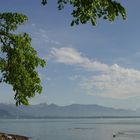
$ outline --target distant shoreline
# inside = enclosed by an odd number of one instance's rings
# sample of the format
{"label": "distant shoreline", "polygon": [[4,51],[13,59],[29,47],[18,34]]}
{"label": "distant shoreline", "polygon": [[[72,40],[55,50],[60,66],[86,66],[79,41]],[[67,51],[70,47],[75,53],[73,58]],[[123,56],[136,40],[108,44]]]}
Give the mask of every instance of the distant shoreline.
{"label": "distant shoreline", "polygon": [[60,118],[65,119],[69,118],[72,119],[83,118],[81,119],[88,118],[90,119],[95,118],[140,118],[140,109],[135,110],[119,109],[112,108],[98,105],[95,104],[91,105],[73,104],[65,106],[59,106],[55,104],[49,104],[51,105],[45,104],[31,105],[27,107],[23,106],[16,107],[14,104],[1,104],[0,102],[0,118],[7,119],[58,119]]}
{"label": "distant shoreline", "polygon": [[140,116],[51,116],[37,117],[27,116],[23,116],[25,117],[12,118],[14,117],[10,118],[11,117],[0,118],[1,119],[11,119],[15,120],[26,119],[30,119],[28,120],[33,119],[118,119],[121,118],[121,119],[125,118],[123,119],[127,118],[125,119],[130,118],[140,118]]}

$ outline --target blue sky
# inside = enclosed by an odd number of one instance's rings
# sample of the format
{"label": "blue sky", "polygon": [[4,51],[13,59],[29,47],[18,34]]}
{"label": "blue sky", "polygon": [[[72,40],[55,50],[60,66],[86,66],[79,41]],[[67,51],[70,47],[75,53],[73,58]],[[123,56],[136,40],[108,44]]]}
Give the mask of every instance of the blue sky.
{"label": "blue sky", "polygon": [[[29,18],[28,22],[19,29],[20,32],[28,32],[32,38],[32,45],[38,52],[39,56],[47,60],[47,66],[43,69],[39,69],[39,73],[42,80],[43,90],[42,94],[37,96],[31,100],[31,104],[43,103],[41,102],[54,103],[60,105],[66,105],[74,103],[85,104],[96,104],[118,108],[128,108],[135,109],[140,107],[140,38],[139,40],[140,32],[140,20],[139,16],[140,10],[139,6],[140,2],[139,0],[131,1],[130,0],[122,2],[127,12],[128,19],[124,21],[119,17],[116,21],[112,23],[102,20],[98,20],[96,27],[93,27],[89,24],[70,27],[70,23],[72,19],[69,7],[67,7],[62,11],[58,11],[57,8],[56,2],[49,0],[48,5],[44,7],[41,5],[39,0],[30,1],[24,0],[13,0],[9,2],[9,0],[2,0],[0,6],[1,12],[20,12],[26,14]],[[2,83],[0,86],[0,102],[4,102],[9,103],[14,102],[13,98],[14,93],[11,87]]]}

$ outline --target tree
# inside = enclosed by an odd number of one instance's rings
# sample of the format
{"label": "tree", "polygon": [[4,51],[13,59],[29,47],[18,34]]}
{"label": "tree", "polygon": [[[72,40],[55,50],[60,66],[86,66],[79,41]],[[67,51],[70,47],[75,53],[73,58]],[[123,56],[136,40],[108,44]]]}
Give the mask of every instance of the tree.
{"label": "tree", "polygon": [[15,95],[14,99],[16,100],[16,105],[25,104],[23,105],[28,105],[29,103],[29,98],[34,97],[36,92],[37,93],[41,93],[42,89],[42,88],[40,84],[41,81],[36,70],[36,67],[40,66],[44,67],[45,65],[45,61],[37,56],[37,53],[31,45],[31,39],[27,33],[23,33],[17,34],[14,33],[18,26],[24,23],[28,19],[25,15],[17,13],[0,13],[0,32],[1,50],[2,54],[0,58],[0,70],[2,74],[2,76],[0,82],[4,82],[8,84],[12,85],[14,92],[15,90]]}
{"label": "tree", "polygon": [[[28,105],[29,103],[29,99],[35,96],[36,93],[41,93],[42,90],[41,81],[37,72],[36,69],[39,66],[44,67],[46,63],[45,62],[45,61],[37,56],[37,53],[31,45],[31,39],[27,33],[23,33],[17,34],[15,32],[17,29],[19,25],[23,24],[27,21],[27,17],[25,15],[18,13],[0,13],[0,44],[1,48],[0,65],[1,76],[0,82],[4,82],[8,84],[12,85],[13,89],[15,93],[14,99],[16,100],[16,105],[21,105],[19,104]],[[102,18],[106,20],[113,21],[119,16],[119,13],[121,15],[123,19],[126,19],[126,13],[124,7],[116,0],[58,0],[58,10],[62,10],[66,4],[68,4],[72,6],[72,13],[73,19],[70,26],[77,25],[80,23],[85,24],[90,21],[94,27],[98,18]],[[47,4],[47,0],[41,0],[42,4],[45,5]]]}
{"label": "tree", "polygon": [[[88,21],[92,23],[93,26],[95,26],[98,18],[102,18],[106,20],[113,21],[119,16],[119,14],[121,15],[123,19],[126,19],[126,12],[124,7],[116,0],[58,0],[58,9],[61,10],[65,7],[66,4],[68,4],[72,6],[72,11],[71,15],[73,16],[73,19],[71,23],[71,26],[76,25],[74,24],[78,25],[79,23],[86,24]],[[42,4],[45,5],[47,4],[47,0],[41,0]]]}

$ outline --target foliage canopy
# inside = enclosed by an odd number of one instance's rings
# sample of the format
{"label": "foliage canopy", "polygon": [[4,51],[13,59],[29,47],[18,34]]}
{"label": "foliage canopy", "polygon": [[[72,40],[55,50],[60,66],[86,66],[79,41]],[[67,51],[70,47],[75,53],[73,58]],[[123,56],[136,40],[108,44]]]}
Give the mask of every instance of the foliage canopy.
{"label": "foliage canopy", "polygon": [[[72,6],[72,11],[71,15],[73,16],[73,19],[71,23],[71,26],[76,25],[74,24],[78,25],[79,23],[86,24],[88,21],[92,23],[93,26],[95,26],[98,18],[102,18],[106,20],[113,21],[119,16],[119,14],[121,15],[123,19],[126,19],[126,12],[124,7],[116,0],[59,0],[57,1],[58,5],[58,9],[61,10],[63,9],[66,4],[68,4]],[[49,0],[41,0],[43,5],[47,4],[47,1]]]}
{"label": "foliage canopy", "polygon": [[31,46],[31,39],[27,33],[25,33],[15,34],[14,32],[18,27],[20,25],[26,22],[27,21],[27,17],[25,15],[17,13],[0,13],[0,31],[1,51],[2,53],[0,57],[0,70],[2,74],[2,76],[0,82],[4,82],[9,84],[12,85],[14,92],[15,90],[15,95],[14,99],[16,100],[16,105],[25,104],[23,105],[28,105],[29,103],[28,99],[35,96],[35,93],[41,93],[42,88],[40,84],[41,81],[36,70],[36,67],[40,66],[44,67],[45,65],[45,61],[37,56],[37,52]]}

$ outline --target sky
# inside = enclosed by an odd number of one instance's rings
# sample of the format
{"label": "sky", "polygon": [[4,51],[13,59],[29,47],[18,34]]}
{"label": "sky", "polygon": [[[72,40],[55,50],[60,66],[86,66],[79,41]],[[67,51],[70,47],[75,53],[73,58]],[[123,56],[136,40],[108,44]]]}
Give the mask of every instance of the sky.
{"label": "sky", "polygon": [[[112,23],[102,20],[97,20],[97,26],[93,27],[90,23],[82,25],[71,27],[70,24],[72,20],[71,11],[68,5],[61,11],[57,10],[57,1],[48,0],[48,4],[46,6],[42,6],[39,0],[11,0],[13,1],[5,0],[1,0],[0,8],[0,12],[18,12],[23,13],[28,16],[28,21],[17,30],[20,32],[28,32],[32,38],[32,45],[37,51],[39,56],[47,61],[47,65],[44,69],[38,68],[38,71],[42,81],[43,90],[41,95],[36,95],[33,99],[29,100],[31,104],[45,103],[49,104],[54,103],[58,105],[81,104],[95,104],[117,108],[133,109],[140,108],[140,31],[140,20],[139,16],[140,10],[139,6],[140,2],[139,0],[131,1],[133,0],[121,1],[122,5],[126,8],[128,18],[124,21],[119,17]],[[10,85],[0,84],[0,102],[5,103],[15,103],[14,99],[14,93]]]}

